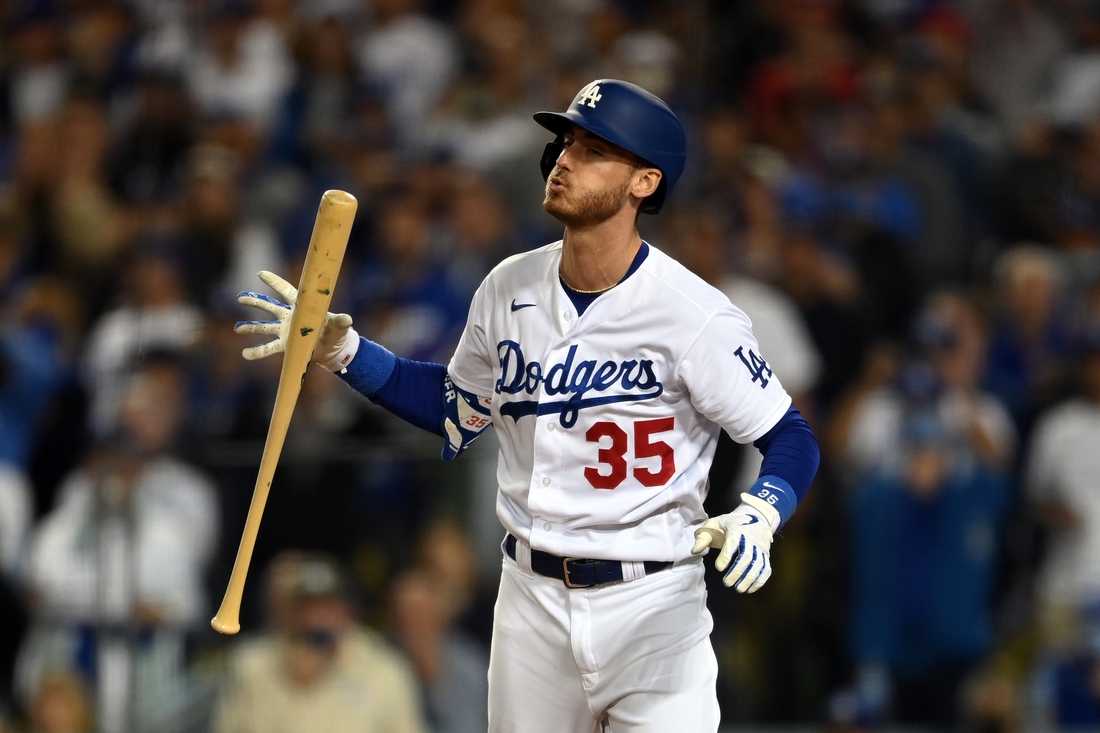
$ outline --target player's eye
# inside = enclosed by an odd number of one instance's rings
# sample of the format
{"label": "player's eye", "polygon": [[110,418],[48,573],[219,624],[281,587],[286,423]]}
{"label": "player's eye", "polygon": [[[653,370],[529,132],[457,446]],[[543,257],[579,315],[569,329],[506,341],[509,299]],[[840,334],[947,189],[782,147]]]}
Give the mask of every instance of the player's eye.
{"label": "player's eye", "polygon": [[603,154],[599,149],[589,147],[588,150],[591,154],[598,156],[603,156]]}

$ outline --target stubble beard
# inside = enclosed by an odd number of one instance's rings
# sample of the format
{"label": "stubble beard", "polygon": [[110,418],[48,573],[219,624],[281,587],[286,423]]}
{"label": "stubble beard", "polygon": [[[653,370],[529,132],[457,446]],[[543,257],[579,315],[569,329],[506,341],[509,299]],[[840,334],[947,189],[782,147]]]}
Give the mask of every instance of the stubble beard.
{"label": "stubble beard", "polygon": [[629,178],[617,187],[609,187],[602,190],[586,193],[578,199],[574,196],[574,201],[567,200],[565,193],[570,193],[571,189],[560,191],[550,189],[549,178],[546,185],[543,209],[568,228],[586,228],[603,223],[619,212],[622,207],[629,184]]}

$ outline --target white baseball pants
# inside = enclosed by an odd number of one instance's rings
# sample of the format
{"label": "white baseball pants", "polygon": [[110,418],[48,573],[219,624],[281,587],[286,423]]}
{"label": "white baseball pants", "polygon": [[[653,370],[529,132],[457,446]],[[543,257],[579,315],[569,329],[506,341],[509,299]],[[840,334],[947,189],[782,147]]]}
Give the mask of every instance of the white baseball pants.
{"label": "white baseball pants", "polygon": [[495,616],[489,671],[489,733],[674,733],[681,731],[712,733],[718,728],[719,712],[716,696],[717,663],[709,638],[713,621],[707,608],[702,563],[698,558],[637,580],[584,589],[569,589],[559,580],[537,575],[505,556]]}

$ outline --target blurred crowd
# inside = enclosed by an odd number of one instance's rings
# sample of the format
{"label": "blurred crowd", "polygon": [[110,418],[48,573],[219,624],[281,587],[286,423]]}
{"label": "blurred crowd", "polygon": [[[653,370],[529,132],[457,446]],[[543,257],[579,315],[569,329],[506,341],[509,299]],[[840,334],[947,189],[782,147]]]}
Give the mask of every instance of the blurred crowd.
{"label": "blurred crowd", "polygon": [[[722,290],[751,317],[763,354],[821,440],[824,463],[814,488],[774,548],[775,576],[761,592],[744,599],[715,583],[710,596],[725,723],[814,723],[855,730],[891,724],[1007,731],[1100,725],[1100,1],[1080,0],[5,0],[0,7],[0,731],[39,733],[349,731],[466,733],[485,729],[486,665],[502,533],[493,513],[495,438],[484,436],[458,465],[442,467],[439,441],[399,422],[324,373],[309,372],[268,505],[245,597],[240,638],[220,638],[207,626],[230,571],[270,413],[279,364],[241,360],[236,292],[261,288],[254,273],[267,268],[296,281],[321,192],[340,187],[361,201],[334,302],[364,334],[404,357],[448,362],[479,280],[503,257],[557,240],[561,227],[541,210],[540,153],[548,135],[529,118],[538,109],[562,110],[590,79],[613,76],[639,83],[668,101],[688,127],[689,165],[662,215],[641,218],[642,234]],[[728,512],[758,471],[760,454],[722,439],[711,476],[710,514]]]}

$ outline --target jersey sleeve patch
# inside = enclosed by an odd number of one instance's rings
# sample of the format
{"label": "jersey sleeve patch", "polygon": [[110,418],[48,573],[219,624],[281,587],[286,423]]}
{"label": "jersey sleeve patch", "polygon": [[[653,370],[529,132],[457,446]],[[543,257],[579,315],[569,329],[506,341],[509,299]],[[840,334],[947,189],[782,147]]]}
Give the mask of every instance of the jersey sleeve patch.
{"label": "jersey sleeve patch", "polygon": [[448,374],[444,380],[444,400],[443,423],[445,442],[441,458],[446,461],[455,460],[492,423],[491,410],[491,397],[481,397],[455,386]]}

